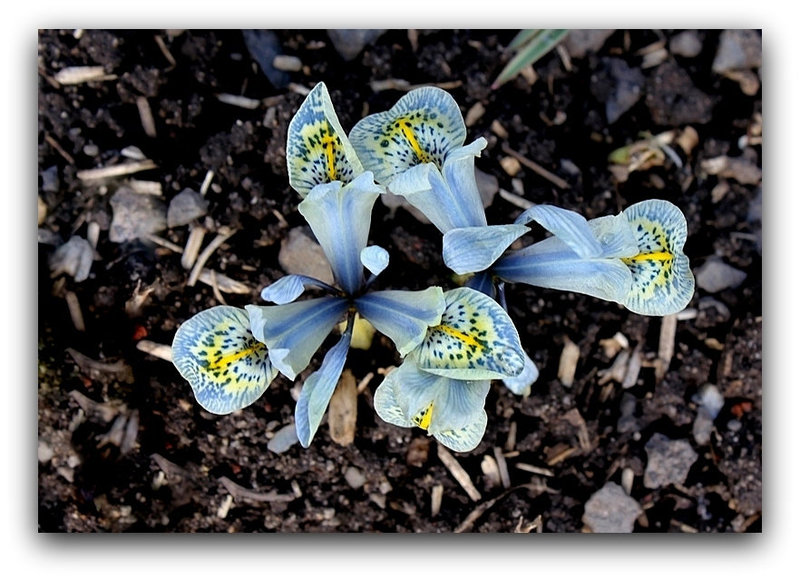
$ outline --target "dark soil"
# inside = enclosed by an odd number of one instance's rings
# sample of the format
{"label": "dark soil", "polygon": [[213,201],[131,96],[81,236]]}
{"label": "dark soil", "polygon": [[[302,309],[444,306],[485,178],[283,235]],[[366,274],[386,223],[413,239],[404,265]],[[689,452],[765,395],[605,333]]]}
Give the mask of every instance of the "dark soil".
{"label": "dark soil", "polygon": [[[761,90],[746,95],[735,80],[711,71],[722,32],[698,31],[701,48],[695,57],[681,56],[669,48],[678,31],[614,31],[600,47],[580,53],[550,52],[535,65],[536,81],[521,76],[494,91],[489,88],[507,58],[504,52],[516,30],[388,30],[349,62],[340,57],[325,30],[274,32],[278,53],[300,57],[301,71],[261,70],[239,30],[171,31],[46,30],[39,33],[38,195],[48,210],[39,227],[38,276],[39,398],[39,530],[43,532],[316,532],[585,531],[585,503],[608,482],[622,483],[632,473],[631,497],[642,507],[635,532],[752,532],[761,530],[761,280],[760,181],[710,171],[704,161],[725,155],[761,166],[760,139],[744,145],[740,139],[761,122]],[[266,447],[276,431],[293,420],[293,385],[280,376],[255,405],[223,418],[203,412],[173,365],[136,347],[143,339],[168,346],[179,324],[219,301],[208,284],[188,285],[180,253],[148,241],[113,243],[108,236],[112,193],[131,179],[161,183],[165,205],[185,187],[199,191],[209,170],[214,171],[205,223],[212,231],[228,226],[238,231],[212,255],[206,266],[249,286],[250,294],[223,294],[228,305],[260,304],[259,290],[284,274],[277,260],[283,237],[303,221],[285,171],[286,126],[304,97],[298,89],[325,81],[345,130],[367,113],[388,109],[403,93],[397,89],[375,92],[369,83],[389,79],[446,86],[466,113],[480,102],[486,111],[468,128],[468,142],[483,135],[490,143],[475,165],[510,193],[522,184],[525,199],[579,211],[588,218],[613,214],[638,201],[656,197],[676,203],[686,214],[690,234],[685,249],[696,273],[712,256],[747,274],[741,285],[711,291],[698,287],[688,313],[678,321],[673,353],[662,378],[657,370],[662,322],[586,296],[522,286],[507,287],[508,306],[526,349],[542,372],[529,397],[520,398],[495,383],[486,401],[490,421],[482,443],[472,453],[454,454],[482,496],[473,502],[438,456],[437,443],[422,432],[385,425],[374,413],[371,395],[382,379],[379,371],[399,362],[390,344],[378,338],[369,351],[351,351],[347,364],[358,381],[374,373],[359,397],[355,441],[345,447],[334,442],[324,421],[309,450],[296,445],[279,454]],[[400,209],[393,214],[379,202],[373,216],[372,241],[389,250],[392,262],[379,280],[382,287],[418,289],[432,285],[455,286],[440,258],[441,234]],[[642,136],[693,127],[699,140],[688,152],[673,144],[680,166],[670,157],[623,180],[609,169],[608,154]],[[698,456],[684,480],[653,488],[645,486],[646,444],[655,433],[688,441]],[[64,273],[52,278],[48,263],[56,247],[74,235],[87,237],[92,222],[101,227],[90,277],[80,283]],[[632,388],[602,378],[614,361],[602,342],[620,332],[644,363]],[[119,164],[125,147],[137,147],[157,168],[101,182],[80,180],[78,171]],[[706,444],[693,438],[698,391],[709,382],[726,398]],[[622,73],[642,88],[633,105],[611,124],[606,104]],[[504,144],[568,182],[563,189],[523,165],[514,182],[501,164]],[[101,65],[112,78],[71,86],[53,80],[64,67]],[[581,349],[573,384],[565,387],[557,372],[567,339]],[[510,223],[522,210],[497,194],[486,211],[490,223]],[[155,122],[156,136],[146,134],[136,103],[145,96]],[[190,228],[179,225],[159,234],[182,249]],[[219,94],[241,95],[257,101],[253,110],[219,101]],[[67,297],[77,297],[86,330],[77,329],[68,309]],[[496,482],[487,466],[498,459],[508,467],[509,482]],[[441,510],[431,516],[431,497],[442,486]],[[651,67],[648,58],[662,45],[667,53]]]}

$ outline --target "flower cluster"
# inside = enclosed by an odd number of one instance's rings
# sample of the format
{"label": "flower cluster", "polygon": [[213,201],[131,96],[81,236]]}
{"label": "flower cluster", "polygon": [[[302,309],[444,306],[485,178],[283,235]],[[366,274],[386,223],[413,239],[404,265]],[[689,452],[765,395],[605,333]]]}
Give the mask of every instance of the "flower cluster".
{"label": "flower cluster", "polygon": [[[694,282],[683,248],[687,233],[685,218],[673,204],[659,200],[641,202],[616,215],[587,220],[577,213],[548,205],[532,206],[512,224],[488,225],[476,181],[474,162],[488,143],[482,137],[465,146],[466,128],[458,105],[446,91],[428,86],[408,92],[390,110],[361,119],[347,135],[340,123],[324,83],[312,89],[288,127],[287,152],[289,183],[302,199],[298,206],[330,263],[334,285],[307,276],[287,275],[262,290],[261,298],[272,305],[218,306],[198,313],[179,328],[172,344],[174,364],[192,388],[199,404],[212,413],[227,414],[256,402],[279,373],[294,381],[309,365],[330,334],[344,323],[340,338],[324,355],[321,365],[305,378],[294,413],[298,441],[307,448],[317,431],[344,368],[357,315],[394,342],[401,364],[388,373],[374,394],[375,412],[386,422],[403,427],[420,427],[450,449],[469,452],[480,443],[487,425],[485,402],[492,380],[500,380],[516,394],[526,395],[538,376],[538,369],[523,348],[517,331],[504,306],[503,284],[520,283],[581,293],[622,304],[635,313],[661,316],[682,310],[693,296]],[[380,196],[399,196],[419,211],[442,233],[443,261],[453,272],[468,277],[465,286],[446,290],[438,286],[420,290],[372,290],[373,281],[390,265],[387,250],[368,244],[373,206]],[[554,235],[518,250],[509,249],[513,242],[528,233],[533,220]],[[310,287],[323,295],[300,299]]]}

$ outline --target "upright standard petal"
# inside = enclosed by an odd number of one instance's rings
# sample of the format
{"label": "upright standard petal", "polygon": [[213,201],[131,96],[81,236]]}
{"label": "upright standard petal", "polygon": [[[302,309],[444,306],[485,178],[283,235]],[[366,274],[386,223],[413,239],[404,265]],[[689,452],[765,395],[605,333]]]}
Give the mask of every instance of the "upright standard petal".
{"label": "upright standard petal", "polygon": [[538,368],[529,356],[525,353],[525,360],[523,372],[516,377],[503,379],[504,385],[515,394],[525,396],[529,395],[531,390],[532,384],[538,379],[539,373]]}
{"label": "upright standard petal", "polygon": [[246,309],[249,315],[253,335],[260,341],[266,344],[269,349],[271,364],[290,380],[294,380],[299,373],[307,367],[315,353],[336,324],[343,318],[348,309],[347,299],[336,297],[322,297],[284,305],[268,306],[246,305]]}
{"label": "upright standard petal", "polygon": [[406,359],[401,366],[393,370],[388,374],[375,393],[375,406],[377,414],[386,422],[405,427],[416,425],[432,434],[460,430],[474,423],[483,410],[490,385],[490,380],[461,380],[430,373],[420,369],[413,356]]}
{"label": "upright standard petal", "polygon": [[363,168],[352,146],[339,122],[326,87],[324,83],[318,83],[308,95],[289,124],[287,144],[287,164],[290,184],[303,198],[317,185],[337,181],[347,183],[363,172]]}
{"label": "upright standard petal", "polygon": [[338,182],[315,187],[297,208],[309,224],[328,259],[337,282],[346,293],[354,295],[361,287],[364,280],[363,265],[361,261],[361,253],[367,244],[373,206],[382,190],[374,184],[371,173],[365,171],[352,182],[344,186]]}
{"label": "upright standard petal", "polygon": [[498,260],[493,267],[493,272],[501,279],[507,282],[528,284],[540,287],[585,294],[602,299],[622,303],[630,290],[632,282],[631,272],[620,260],[601,258],[582,258],[565,246],[556,238],[549,238],[543,241],[510,253]]}
{"label": "upright standard petal", "polygon": [[393,341],[400,355],[404,356],[421,343],[429,327],[440,324],[445,307],[444,294],[440,287],[432,287],[422,291],[410,291],[390,290],[370,292],[354,300],[358,312],[374,326],[378,331],[387,336]]}
{"label": "upright standard petal", "polygon": [[441,170],[446,155],[452,150],[463,145],[466,135],[466,129],[459,106],[449,93],[436,87],[424,87],[408,92],[388,111],[367,116],[354,126],[349,136],[355,150],[362,161],[366,170],[374,172],[376,183],[387,185],[396,176],[410,168],[421,164],[432,163]]}
{"label": "upright standard petal", "polygon": [[266,345],[256,340],[251,332],[247,313],[243,309],[227,306],[217,306],[198,313],[181,325],[175,335],[172,346],[172,360],[179,372],[189,383],[199,404],[210,413],[226,414],[246,407],[254,402],[262,395],[278,372],[270,363]]}
{"label": "upright standard petal", "polygon": [[500,225],[458,228],[448,231],[443,238],[443,259],[445,264],[457,274],[461,275],[486,270],[497,260],[514,241],[530,230],[526,225]]}
{"label": "upright standard petal", "polygon": [[546,205],[535,205],[524,212],[515,220],[515,224],[526,224],[534,220],[543,227],[554,234],[556,238],[566,245],[581,258],[594,258],[602,256],[603,248],[594,235],[586,219],[578,213],[558,207]]}
{"label": "upright standard petal", "polygon": [[632,205],[623,212],[637,238],[638,253],[623,259],[633,277],[632,289],[623,302],[628,309],[639,314],[661,316],[677,312],[685,308],[693,296],[695,284],[687,256],[682,252],[687,236],[687,224],[684,216],[676,206],[664,200],[650,200]]}
{"label": "upright standard petal", "polygon": [[421,370],[451,378],[475,380],[496,379],[516,377],[523,371],[525,354],[521,346],[518,333],[507,313],[492,299],[486,295],[470,288],[459,288],[445,293],[446,307],[440,324],[429,329],[423,341],[413,353]]}
{"label": "upright standard petal", "polygon": [[303,447],[308,447],[317,430],[341,375],[346,361],[346,356],[349,349],[351,337],[351,326],[345,332],[335,346],[327,352],[319,369],[311,374],[304,383],[295,410],[295,421],[298,438]]}
{"label": "upright standard petal", "polygon": [[389,183],[388,188],[391,193],[404,197],[408,203],[420,211],[443,233],[455,228],[486,226],[487,222],[481,198],[477,189],[474,166],[474,157],[478,155],[486,143],[485,139],[480,138],[471,144],[451,152],[448,156],[442,172],[433,164],[418,165],[398,175]]}

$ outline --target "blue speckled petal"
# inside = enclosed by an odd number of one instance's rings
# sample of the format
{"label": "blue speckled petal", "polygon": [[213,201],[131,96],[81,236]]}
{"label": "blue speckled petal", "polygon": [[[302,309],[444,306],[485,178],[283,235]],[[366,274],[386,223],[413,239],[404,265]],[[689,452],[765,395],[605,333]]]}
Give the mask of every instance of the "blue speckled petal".
{"label": "blue speckled petal", "polygon": [[631,206],[623,212],[637,238],[638,250],[636,255],[623,259],[633,277],[632,289],[624,300],[625,306],[634,312],[646,315],[661,316],[678,312],[684,309],[693,297],[695,284],[687,256],[682,252],[687,236],[687,224],[684,216],[676,206],[664,200],[649,200]]}
{"label": "blue speckled petal", "polygon": [[526,396],[530,394],[532,384],[538,379],[539,371],[537,367],[530,357],[526,353],[524,369],[522,373],[516,377],[512,378],[503,379],[504,385],[516,395]]}
{"label": "blue speckled petal", "polygon": [[339,182],[316,186],[298,206],[299,211],[310,225],[330,264],[336,281],[346,293],[353,294],[360,290],[364,280],[364,269],[361,259],[361,253],[367,244],[373,206],[382,190],[374,184],[371,173],[365,172],[343,187]]}
{"label": "blue speckled petal", "polygon": [[216,306],[197,314],[182,324],[175,335],[172,346],[172,360],[179,372],[189,383],[199,404],[211,413],[226,414],[244,408],[256,401],[265,391],[278,372],[270,363],[266,345],[256,340],[250,330],[249,318],[245,310],[228,306]]}
{"label": "blue speckled petal", "polygon": [[462,146],[466,137],[466,128],[458,105],[451,95],[442,89],[431,87],[424,87],[407,92],[390,110],[365,117],[354,126],[349,137],[366,170],[373,171],[377,183],[387,185],[394,177],[410,168],[421,164],[432,163],[438,168],[442,168],[446,155],[453,149]]}
{"label": "blue speckled petal", "polygon": [[522,225],[494,225],[490,226],[458,228],[450,230],[443,236],[443,259],[445,264],[456,273],[460,275],[487,270],[515,240],[529,231],[529,227]]}
{"label": "blue speckled petal", "polygon": [[287,143],[287,164],[290,184],[303,198],[317,185],[337,181],[347,183],[363,172],[363,168],[337,117],[328,92],[324,83],[318,83],[308,95],[289,124]]}
{"label": "blue speckled petal", "polygon": [[319,369],[311,374],[304,383],[295,410],[295,420],[298,439],[303,447],[308,447],[318,428],[342,373],[346,360],[346,356],[349,349],[352,331],[348,330],[342,336],[338,342],[327,352]]}
{"label": "blue speckled petal", "polygon": [[488,420],[486,412],[483,409],[472,421],[460,429],[454,430],[447,430],[433,433],[434,438],[438,440],[441,444],[456,452],[469,452],[476,448],[484,436]]}
{"label": "blue speckled petal", "polygon": [[440,324],[429,329],[422,343],[413,353],[421,369],[433,373],[452,378],[475,380],[508,378],[518,376],[523,370],[525,357],[517,331],[507,313],[492,299],[486,295],[470,288],[459,288],[445,293],[446,308]]}
{"label": "blue speckled petal", "polygon": [[409,291],[391,290],[370,292],[356,299],[355,304],[360,314],[370,322],[378,331],[392,339],[400,355],[404,356],[419,344],[423,339],[430,326],[439,324],[445,307],[444,295],[440,287],[432,287],[422,291]]}
{"label": "blue speckled petal", "polygon": [[348,300],[337,297],[322,297],[284,305],[268,306],[246,305],[246,309],[249,315],[253,335],[269,347],[271,363],[283,374],[291,380],[308,366],[314,354],[334,327],[344,316],[348,308]]}

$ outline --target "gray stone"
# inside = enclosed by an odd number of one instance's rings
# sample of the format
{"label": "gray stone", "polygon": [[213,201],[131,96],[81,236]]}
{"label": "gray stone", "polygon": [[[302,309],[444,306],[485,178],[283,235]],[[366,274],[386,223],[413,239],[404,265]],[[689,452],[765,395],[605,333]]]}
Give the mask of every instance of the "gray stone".
{"label": "gray stone", "polygon": [[642,512],[642,508],[637,501],[627,495],[621,486],[613,482],[607,482],[603,487],[592,495],[584,506],[584,514],[582,520],[594,533],[629,533],[633,531],[635,521]]}
{"label": "gray stone", "polygon": [[283,50],[278,37],[273,31],[260,29],[253,30],[243,30],[243,36],[247,48],[251,56],[258,64],[264,74],[272,85],[277,88],[283,88],[289,85],[291,78],[290,73],[277,69],[274,65],[274,61],[275,57],[281,55]]}
{"label": "gray stone", "polygon": [[598,52],[603,46],[609,37],[614,33],[615,29],[576,29],[569,32],[564,41],[564,45],[569,55],[573,58],[584,58],[588,52]]}
{"label": "gray stone", "polygon": [[698,457],[688,440],[672,440],[660,433],[655,433],[645,446],[648,457],[648,461],[644,476],[644,486],[651,489],[660,488],[672,484],[683,484],[691,467]]}
{"label": "gray stone", "polygon": [[697,30],[687,30],[678,34],[671,39],[670,38],[669,47],[671,53],[680,56],[688,58],[693,58],[698,56],[702,50],[702,41]]}
{"label": "gray stone", "polygon": [[723,262],[717,258],[711,258],[704,263],[695,273],[696,282],[698,287],[710,293],[715,293],[728,288],[734,288],[740,285],[746,278],[746,273],[731,266]]}
{"label": "gray stone", "polygon": [[336,50],[344,60],[349,61],[355,59],[364,47],[378,39],[385,31],[384,29],[329,29],[327,32]]}
{"label": "gray stone", "polygon": [[601,62],[600,71],[592,78],[591,87],[591,92],[600,102],[605,104],[606,117],[609,124],[616,122],[622,115],[633,107],[644,94],[645,78],[640,69],[629,67],[624,60],[617,58],[604,58]]}
{"label": "gray stone", "polygon": [[295,424],[291,423],[278,430],[270,440],[267,446],[268,450],[278,454],[283,453],[286,451],[299,441],[297,436]]}
{"label": "gray stone", "polygon": [[712,70],[717,73],[724,73],[729,71],[759,68],[762,63],[761,34],[757,30],[739,29],[728,29],[721,33],[717,52],[712,65]]}
{"label": "gray stone", "polygon": [[167,226],[171,228],[189,224],[194,220],[205,215],[208,209],[209,203],[201,194],[188,188],[186,188],[174,197],[170,202],[167,214]]}
{"label": "gray stone", "polygon": [[166,205],[159,199],[149,195],[138,194],[126,187],[120,187],[110,200],[113,216],[109,231],[109,240],[116,243],[132,241],[163,230],[167,228]]}
{"label": "gray stone", "polygon": [[282,242],[278,258],[279,263],[287,274],[296,274],[310,276],[329,284],[334,284],[332,271],[322,248],[315,240],[305,233],[307,230],[303,225],[289,231],[287,236]]}
{"label": "gray stone", "polygon": [[66,273],[73,277],[77,283],[86,280],[89,275],[94,257],[94,250],[87,240],[79,236],[72,236],[69,241],[58,247],[50,259],[49,264],[51,271],[54,276],[58,276],[62,273]]}

